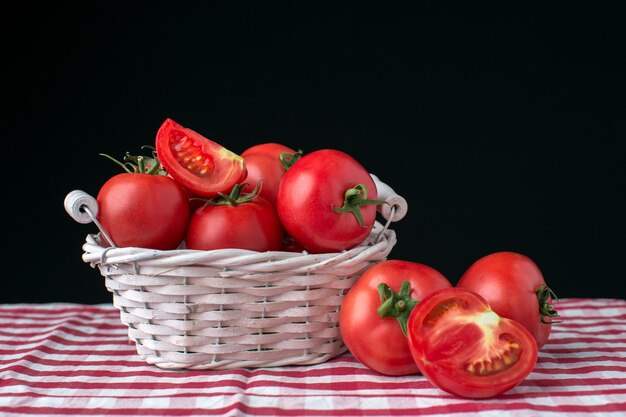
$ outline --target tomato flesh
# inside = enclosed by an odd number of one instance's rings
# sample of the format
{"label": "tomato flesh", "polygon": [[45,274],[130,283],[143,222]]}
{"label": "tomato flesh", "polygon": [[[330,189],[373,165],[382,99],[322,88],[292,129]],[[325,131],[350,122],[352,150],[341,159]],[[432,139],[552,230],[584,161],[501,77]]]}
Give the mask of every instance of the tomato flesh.
{"label": "tomato flesh", "polygon": [[172,130],[168,139],[167,144],[170,148],[171,153],[176,157],[177,161],[183,165],[192,173],[197,176],[202,177],[212,175],[215,170],[215,165],[214,158],[210,152],[205,151],[203,146],[179,130]]}
{"label": "tomato flesh", "polygon": [[410,316],[408,326],[408,334],[410,350],[419,369],[434,385],[445,391],[462,397],[473,398],[486,398],[495,396],[507,391],[518,385],[534,368],[537,358],[537,345],[531,334],[519,323],[500,316],[492,310],[486,300],[476,293],[460,288],[449,288],[432,293],[419,303]]}
{"label": "tomato flesh", "polygon": [[190,129],[184,127],[170,119],[166,119],[157,132],[156,143],[157,154],[162,164],[170,175],[175,179],[186,189],[195,195],[208,198],[214,197],[221,193],[226,193],[231,190],[234,185],[245,179],[247,172],[243,158],[215,142]]}

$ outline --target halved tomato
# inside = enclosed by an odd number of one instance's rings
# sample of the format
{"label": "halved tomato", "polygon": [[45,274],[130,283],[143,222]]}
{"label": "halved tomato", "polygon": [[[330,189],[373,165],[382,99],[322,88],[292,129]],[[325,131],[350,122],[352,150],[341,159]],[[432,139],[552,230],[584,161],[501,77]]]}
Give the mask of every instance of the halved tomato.
{"label": "halved tomato", "polygon": [[498,316],[491,308],[483,297],[469,290],[460,288],[449,288],[434,292],[425,297],[413,310],[408,320],[408,336],[410,349],[420,371],[429,381],[442,390],[465,398],[486,398],[496,396],[513,388],[523,381],[534,368],[537,360],[537,344],[528,330],[515,321]]}
{"label": "halved tomato", "polygon": [[182,126],[168,117],[159,129],[156,138],[156,148],[159,159],[167,171],[177,182],[194,195],[209,198],[214,197],[221,193],[229,193],[235,184],[242,182],[246,178],[247,170],[243,158],[215,142],[188,128]]}

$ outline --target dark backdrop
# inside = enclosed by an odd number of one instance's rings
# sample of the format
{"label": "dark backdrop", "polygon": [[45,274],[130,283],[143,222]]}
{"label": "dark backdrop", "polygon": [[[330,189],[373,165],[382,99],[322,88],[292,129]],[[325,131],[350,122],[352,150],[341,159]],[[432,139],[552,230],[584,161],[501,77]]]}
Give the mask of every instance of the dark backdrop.
{"label": "dark backdrop", "polygon": [[328,147],[347,151],[409,201],[409,214],[394,226],[399,240],[390,257],[424,263],[438,269],[454,283],[473,261],[492,251],[511,250],[527,254],[540,266],[547,281],[560,297],[624,297],[626,167],[623,143],[626,139],[626,27],[623,10],[598,2],[502,7],[417,2],[413,6],[379,3],[255,2],[201,2],[162,6],[156,3],[55,2],[41,7],[32,5],[8,5],[3,29],[6,121],[4,135],[4,217],[5,243],[1,302],[111,302],[100,275],[81,260],[84,235],[95,232],[95,225],[77,225],[63,210],[63,198],[72,189],[83,189],[95,196],[101,184],[120,169],[97,154],[122,155],[152,141],[161,122],[168,116],[237,152],[259,142],[276,141],[307,152]]}

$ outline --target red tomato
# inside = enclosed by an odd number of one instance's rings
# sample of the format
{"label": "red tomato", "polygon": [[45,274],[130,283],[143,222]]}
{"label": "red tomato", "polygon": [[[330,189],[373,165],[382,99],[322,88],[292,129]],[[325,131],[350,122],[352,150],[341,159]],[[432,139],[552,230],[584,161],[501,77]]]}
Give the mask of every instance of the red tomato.
{"label": "red tomato", "polygon": [[221,192],[229,192],[234,185],[244,180],[247,173],[243,158],[192,130],[184,127],[169,118],[168,117],[158,130],[156,138],[156,148],[158,156],[162,164],[171,176],[185,188],[198,196],[210,198],[216,196]]}
{"label": "red tomato", "polygon": [[229,198],[214,199],[195,211],[191,217],[186,236],[186,248],[191,249],[210,250],[230,248],[246,249],[260,252],[280,250],[283,231],[274,206],[258,195],[249,194],[239,198],[240,186],[236,184]]}
{"label": "red tomato", "polygon": [[300,157],[301,151],[297,152],[287,146],[277,143],[269,142],[255,145],[245,150],[241,155],[244,159],[248,173],[246,181],[247,185],[244,188],[244,192],[251,192],[259,180],[263,180],[260,195],[275,205],[279,184],[285,172]]}
{"label": "red tomato", "polygon": [[[407,338],[400,324],[403,320],[406,331],[406,321],[411,309],[420,300],[430,293],[443,288],[450,288],[451,284],[443,275],[431,267],[414,262],[399,260],[389,260],[377,264],[366,270],[345,296],[341,306],[339,319],[341,334],[345,344],[357,360],[369,368],[384,375],[405,375],[418,373],[418,369],[410,351]],[[379,288],[380,284],[386,284],[391,291],[402,294],[392,300],[388,293],[381,294]],[[404,280],[411,284],[408,293],[402,293],[401,288]],[[381,312],[388,311],[393,313],[384,319],[379,313],[379,308]],[[382,301],[388,299],[392,301],[381,307]],[[399,315],[398,319],[393,319],[394,313]],[[400,307],[393,311],[394,306]]]}
{"label": "red tomato", "polygon": [[164,175],[154,175],[143,173],[121,173],[109,179],[100,189],[97,198],[99,209],[98,219],[117,247],[137,247],[164,250],[175,249],[183,239],[189,218],[189,206],[186,193],[172,178]]}
{"label": "red tomato", "polygon": [[254,145],[250,147],[240,154],[245,158],[246,156],[259,153],[268,155],[276,159],[280,160],[281,155],[286,153],[292,155],[296,153],[293,149],[289,147],[282,144],[271,142]]}
{"label": "red tomato", "polygon": [[383,203],[377,200],[377,191],[374,182],[366,169],[351,156],[338,150],[324,149],[305,154],[285,173],[279,187],[276,204],[279,216],[288,234],[298,241],[311,253],[336,252],[353,248],[365,240],[370,233],[376,217],[376,204]]}
{"label": "red tomato", "polygon": [[538,348],[531,334],[519,323],[499,316],[490,307],[486,300],[479,295],[464,288],[448,288],[431,293],[420,302],[410,315],[408,323],[408,341],[410,349],[420,371],[429,381],[442,390],[465,398],[486,398],[496,396],[513,388],[526,378],[535,367]]}
{"label": "red tomato", "polygon": [[259,153],[255,153],[244,156],[244,160],[247,168],[248,174],[246,180],[246,184],[243,188],[244,192],[251,192],[260,180],[262,181],[261,186],[260,195],[274,205],[275,205],[280,182],[285,172],[285,168],[281,164],[280,160],[267,154]]}
{"label": "red tomato", "polygon": [[496,252],[480,259],[470,266],[458,282],[457,286],[469,289],[479,294],[487,300],[493,309],[498,315],[514,320],[523,325],[532,334],[540,348],[545,344],[549,337],[551,329],[551,324],[558,316],[552,305],[551,291],[547,286],[539,268],[531,259],[524,255],[512,252]]}

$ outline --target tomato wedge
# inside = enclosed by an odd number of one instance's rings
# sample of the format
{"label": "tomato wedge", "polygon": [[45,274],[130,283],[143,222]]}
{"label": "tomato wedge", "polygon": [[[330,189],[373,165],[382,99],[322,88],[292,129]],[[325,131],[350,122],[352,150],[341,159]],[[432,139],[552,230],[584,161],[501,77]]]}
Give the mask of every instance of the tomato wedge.
{"label": "tomato wedge", "polygon": [[246,178],[247,170],[243,158],[215,142],[188,128],[182,126],[168,117],[158,130],[156,138],[156,148],[159,159],[169,174],[186,189],[197,196],[209,198],[214,197],[221,193],[229,193],[235,184],[242,182]]}
{"label": "tomato wedge", "polygon": [[432,384],[445,391],[465,398],[486,398],[495,396],[510,390],[524,380],[535,367],[538,349],[535,340],[528,330],[515,321],[498,316],[491,308],[483,297],[469,290],[456,287],[436,291],[425,297],[413,310],[408,320],[408,331],[409,347],[420,371]]}

